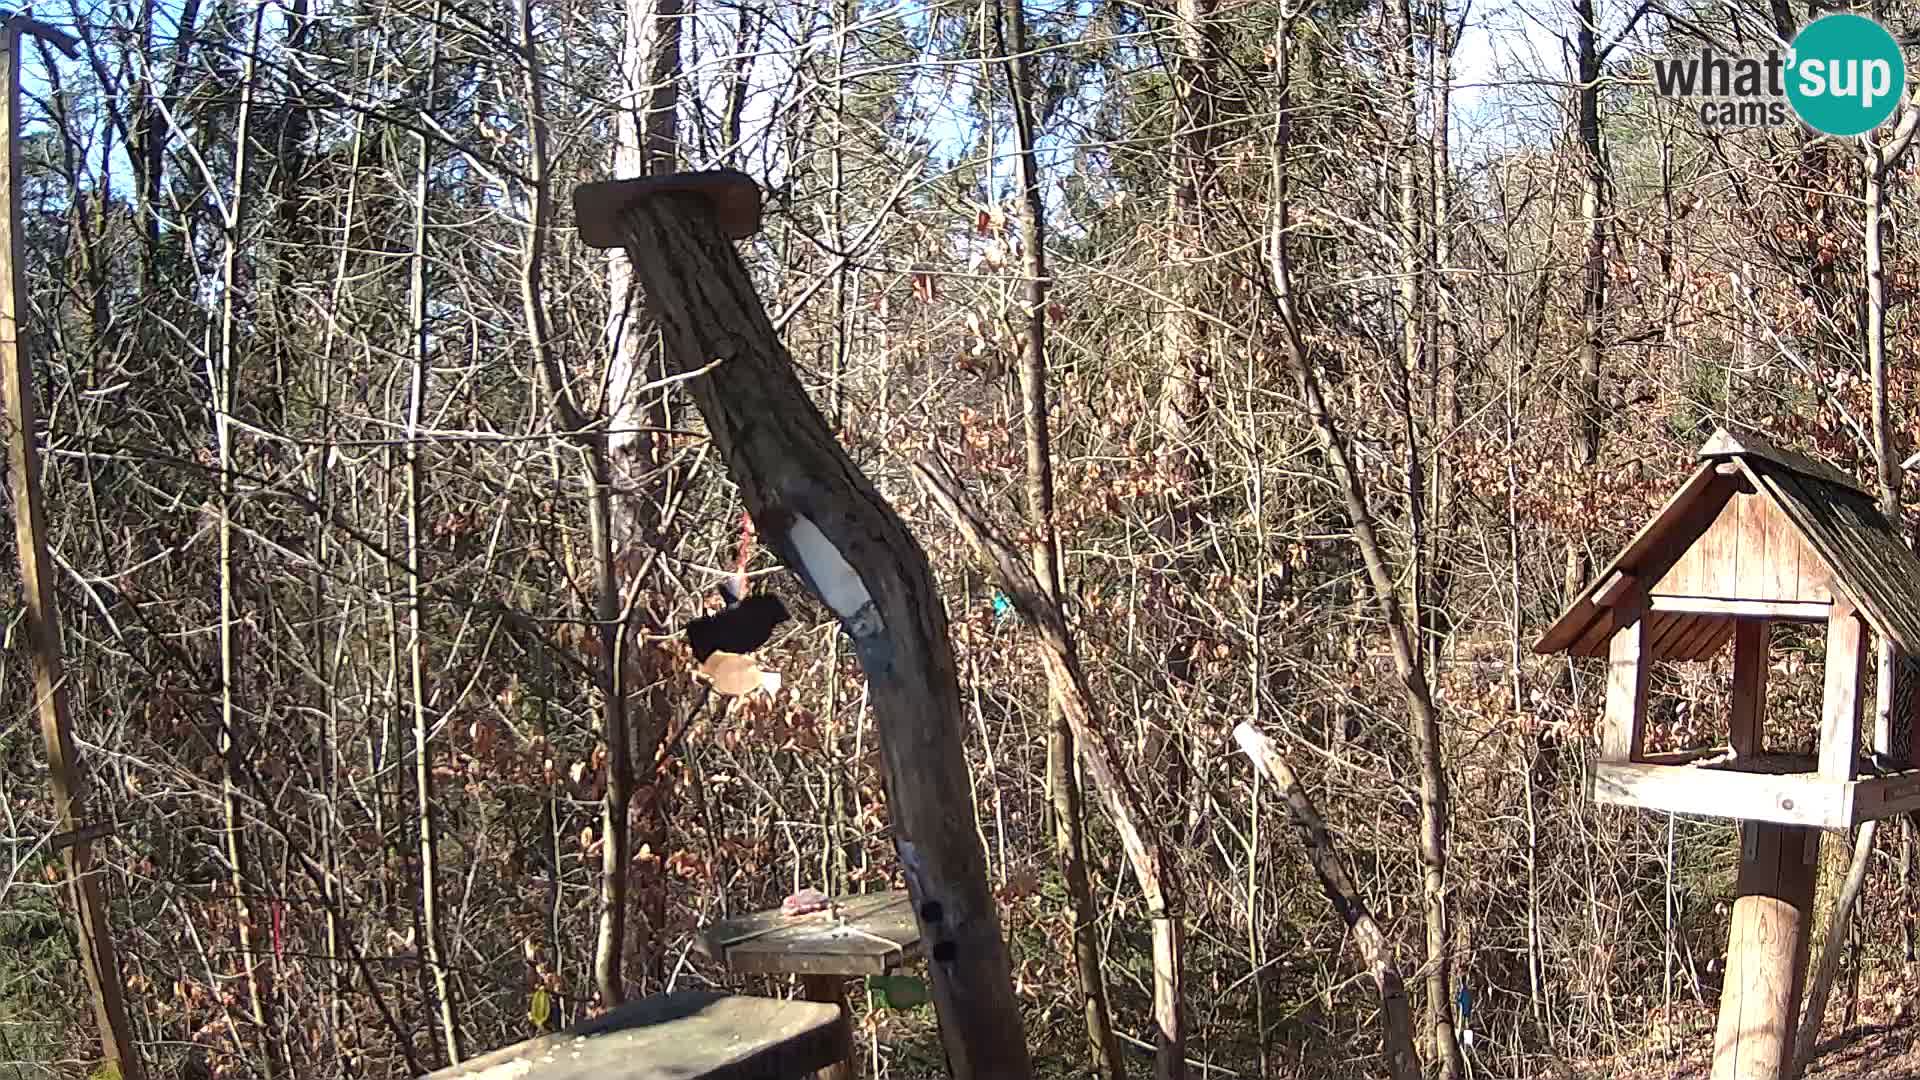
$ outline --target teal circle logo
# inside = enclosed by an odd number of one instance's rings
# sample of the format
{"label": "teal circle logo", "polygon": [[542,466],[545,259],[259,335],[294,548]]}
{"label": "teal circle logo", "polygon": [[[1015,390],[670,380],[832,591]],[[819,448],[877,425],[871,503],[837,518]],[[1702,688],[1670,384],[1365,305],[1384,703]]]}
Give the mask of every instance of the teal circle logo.
{"label": "teal circle logo", "polygon": [[1887,120],[1901,102],[1906,80],[1905,61],[1893,36],[1875,20],[1855,14],[1829,14],[1807,24],[1794,38],[1790,48],[1786,91],[1790,104],[1803,122],[1821,133],[1845,137],[1864,134]]}

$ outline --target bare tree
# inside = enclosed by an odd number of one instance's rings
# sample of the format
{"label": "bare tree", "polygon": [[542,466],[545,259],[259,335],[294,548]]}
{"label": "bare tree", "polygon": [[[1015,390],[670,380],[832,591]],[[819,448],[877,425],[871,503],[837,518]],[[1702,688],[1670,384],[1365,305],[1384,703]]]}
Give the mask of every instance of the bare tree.
{"label": "bare tree", "polygon": [[1437,710],[1413,640],[1413,629],[1403,613],[1395,581],[1345,435],[1329,407],[1300,328],[1285,224],[1290,211],[1289,157],[1291,153],[1289,103],[1292,74],[1288,41],[1293,15],[1282,17],[1275,34],[1274,65],[1279,94],[1273,172],[1272,227],[1266,245],[1282,353],[1300,388],[1302,398],[1363,559],[1372,597],[1384,620],[1407,713],[1409,733],[1416,748],[1420,781],[1421,855],[1425,912],[1427,1025],[1444,1078],[1459,1077],[1464,1067],[1451,1016],[1451,949],[1447,904],[1447,843],[1450,801]]}
{"label": "bare tree", "polygon": [[[1020,227],[1024,272],[1024,349],[1019,373],[1025,430],[1026,498],[1034,572],[1050,600],[1057,606],[1063,595],[1064,569],[1057,558],[1060,540],[1055,518],[1054,477],[1048,416],[1047,335],[1048,291],[1046,209],[1036,146],[1037,136],[1024,0],[996,2],[996,21],[1015,126],[1017,175],[1023,204]],[[1075,965],[1094,1074],[1115,1080],[1125,1074],[1113,1029],[1097,930],[1097,918],[1087,872],[1083,810],[1076,769],[1075,732],[1060,701],[1072,689],[1058,684],[1058,673],[1050,668],[1048,783],[1054,822],[1054,851],[1067,889]]]}
{"label": "bare tree", "polygon": [[[662,371],[655,329],[649,322],[625,251],[616,247],[607,252],[608,300],[608,483],[622,494],[610,504],[612,535],[608,554],[614,564],[614,583],[629,582],[619,613],[622,625],[617,656],[608,659],[624,668],[639,659],[639,637],[627,628],[640,615],[633,603],[645,547],[663,539],[667,508],[686,479],[666,451],[666,432],[673,426],[665,393],[645,389]],[[613,169],[615,177],[660,175],[672,171],[678,150],[677,118],[682,10],[680,0],[630,0],[626,5],[619,65],[621,95],[615,103]],[[659,878],[658,853],[666,847],[667,789],[657,781],[653,758],[665,732],[660,720],[670,712],[663,685],[647,679],[643,708],[627,712],[628,731],[609,731],[603,830],[625,832],[634,792],[636,758],[654,786],[643,841],[657,856],[644,864],[650,877]],[[609,889],[602,911],[594,963],[603,998],[616,1002],[624,935],[619,924],[628,906],[624,867],[615,864],[614,842],[609,839],[602,872]],[[657,880],[641,891],[645,941],[641,950],[653,976],[662,974],[664,950],[654,941],[665,925],[666,885]]]}
{"label": "bare tree", "polygon": [[[415,140],[409,319],[412,349],[406,413],[405,506],[407,537],[407,651],[420,875],[420,952],[432,975],[437,1015],[450,1064],[465,1058],[444,943],[445,926],[441,910],[439,829],[435,792],[426,631],[426,531],[422,516],[422,471],[420,431],[429,394],[434,349],[428,322],[428,309],[432,299],[428,271],[429,178],[434,165],[432,142],[424,133]],[[440,43],[437,35],[431,40],[425,82],[427,106],[431,111],[438,86]]]}

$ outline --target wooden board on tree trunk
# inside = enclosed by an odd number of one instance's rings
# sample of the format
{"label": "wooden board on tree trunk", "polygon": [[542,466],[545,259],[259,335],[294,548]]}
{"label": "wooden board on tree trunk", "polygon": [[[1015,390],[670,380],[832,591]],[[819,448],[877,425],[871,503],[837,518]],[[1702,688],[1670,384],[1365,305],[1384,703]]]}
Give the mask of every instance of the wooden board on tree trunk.
{"label": "wooden board on tree trunk", "polygon": [[906,891],[891,891],[835,900],[829,909],[791,917],[776,909],[711,924],[699,932],[695,945],[705,956],[722,961],[735,974],[885,975],[919,952],[922,938]]}

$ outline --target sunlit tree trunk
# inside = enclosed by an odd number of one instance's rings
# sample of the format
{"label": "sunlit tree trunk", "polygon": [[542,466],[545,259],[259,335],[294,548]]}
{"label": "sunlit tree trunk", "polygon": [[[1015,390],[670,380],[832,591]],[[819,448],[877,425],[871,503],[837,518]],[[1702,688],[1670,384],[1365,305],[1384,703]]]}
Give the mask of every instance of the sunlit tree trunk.
{"label": "sunlit tree trunk", "polygon": [[[420,865],[421,950],[432,977],[439,1023],[450,1063],[458,1063],[464,1057],[445,950],[442,899],[439,886],[440,848],[434,778],[427,668],[424,523],[421,514],[422,486],[421,427],[430,386],[433,353],[428,321],[428,307],[431,301],[428,274],[428,206],[433,159],[432,142],[423,132],[416,140],[410,280],[409,327],[412,365],[406,414],[405,495],[407,538],[407,651]],[[432,111],[437,90],[440,46],[437,33],[430,44],[425,86],[426,109]]]}
{"label": "sunlit tree trunk", "polygon": [[[1056,605],[1060,600],[1065,572],[1059,561],[1048,412],[1047,337],[1048,290],[1046,210],[1037,155],[1032,76],[1028,56],[1024,0],[1006,0],[999,14],[1003,23],[1003,55],[1015,124],[1017,173],[1023,204],[1020,226],[1024,270],[1025,346],[1021,359],[1020,382],[1025,428],[1026,478],[1025,494],[1035,575]],[[1055,681],[1050,693],[1048,766],[1049,795],[1054,816],[1055,852],[1067,890],[1076,971],[1093,1071],[1098,1077],[1117,1079],[1125,1073],[1111,1021],[1086,860],[1083,811],[1075,763],[1075,735],[1059,698],[1067,691]]]}
{"label": "sunlit tree trunk", "polygon": [[1169,198],[1166,240],[1166,312],[1161,325],[1161,347],[1164,376],[1158,404],[1159,464],[1177,508],[1193,499],[1207,463],[1202,428],[1210,405],[1208,385],[1212,377],[1212,334],[1206,316],[1210,275],[1205,262],[1212,251],[1210,201],[1219,198],[1215,190],[1220,51],[1212,21],[1217,0],[1172,0],[1172,59],[1173,129],[1169,145]]}
{"label": "sunlit tree trunk", "polygon": [[[629,588],[649,546],[667,543],[661,524],[685,476],[669,466],[665,431],[672,425],[666,393],[642,389],[662,371],[656,330],[647,318],[626,252],[616,247],[608,252],[609,430],[605,448],[610,484],[621,494],[610,503],[610,556],[615,567],[609,585]],[[620,61],[613,169],[615,177],[658,175],[674,170],[678,146],[677,112],[682,0],[628,0]],[[650,976],[663,976],[664,953],[656,944],[665,922],[666,883],[661,871],[669,809],[667,785],[652,783],[654,753],[664,735],[663,720],[670,709],[661,679],[633,680],[646,687],[617,753],[610,747],[609,773],[603,803],[603,830],[627,832],[636,763],[650,781],[643,802],[640,842],[652,856],[639,863],[639,951]],[[603,995],[614,981],[622,944],[612,898],[616,891],[626,896],[625,868],[614,865],[611,842],[602,868],[604,905],[594,963]],[[622,664],[641,662],[633,633],[620,637]]]}
{"label": "sunlit tree trunk", "polygon": [[240,352],[241,231],[246,221],[251,119],[254,110],[260,30],[265,8],[260,8],[253,17],[234,136],[232,188],[225,210],[225,242],[221,278],[221,310],[218,324],[217,375],[211,380],[216,396],[216,423],[220,477],[219,532],[221,719],[222,786],[226,852],[235,900],[240,956],[244,965],[249,1017],[266,1044],[269,1068],[277,1072],[270,1014],[271,966],[257,920],[265,913],[254,909],[244,812],[241,803],[243,760],[252,750],[241,737],[238,687],[242,660],[238,629],[241,619],[235,558],[237,483],[234,437]]}

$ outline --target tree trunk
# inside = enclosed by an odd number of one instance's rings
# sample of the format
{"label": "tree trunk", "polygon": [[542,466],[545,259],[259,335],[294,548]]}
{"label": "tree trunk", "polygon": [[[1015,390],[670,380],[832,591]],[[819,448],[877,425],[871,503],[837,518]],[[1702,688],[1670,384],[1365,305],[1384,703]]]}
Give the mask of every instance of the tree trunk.
{"label": "tree trunk", "polygon": [[[1573,396],[1575,410],[1574,437],[1575,462],[1581,486],[1590,483],[1598,460],[1604,409],[1601,396],[1602,338],[1606,291],[1605,207],[1607,181],[1599,123],[1600,58],[1594,0],[1574,0],[1577,48],[1576,124],[1581,171],[1581,223],[1584,231],[1579,318],[1580,331],[1578,380]],[[1562,599],[1571,604],[1586,586],[1591,569],[1583,534],[1569,536]]]}
{"label": "tree trunk", "polygon": [[1450,798],[1443,761],[1438,716],[1427,678],[1418,663],[1411,630],[1395,589],[1395,580],[1346,439],[1328,405],[1299,327],[1286,234],[1289,211],[1288,162],[1290,154],[1288,20],[1282,19],[1275,37],[1275,67],[1279,93],[1275,144],[1273,221],[1268,240],[1271,281],[1280,325],[1283,354],[1294,375],[1365,564],[1367,580],[1386,626],[1406,708],[1410,735],[1416,747],[1421,786],[1421,842],[1426,943],[1426,983],[1428,1023],[1444,1079],[1454,1080],[1465,1070],[1451,1016],[1451,960],[1446,897],[1448,819]]}
{"label": "tree trunk", "polygon": [[[432,145],[426,134],[417,135],[410,296],[410,326],[413,366],[406,419],[405,494],[407,537],[407,644],[420,863],[421,947],[433,981],[438,1016],[450,1064],[464,1057],[445,953],[438,883],[439,853],[426,670],[424,563],[425,551],[421,504],[420,428],[429,387],[432,362],[428,312],[430,300],[427,266],[429,180],[433,166]],[[431,41],[426,82],[426,109],[432,110],[437,89],[439,41],[437,32]]]}
{"label": "tree trunk", "polygon": [[1148,908],[1153,946],[1153,1012],[1156,1028],[1156,1080],[1177,1080],[1186,1076],[1183,986],[1182,887],[1160,829],[1154,827],[1102,721],[1061,608],[1012,546],[993,532],[980,509],[940,460],[925,456],[914,468],[923,489],[940,505],[1023,618],[1036,631],[1051,686],[1058,691],[1056,699],[1072,726],[1081,758],[1106,806]]}
{"label": "tree trunk", "polygon": [[1448,4],[1442,1],[1432,14],[1431,68],[1428,77],[1431,96],[1431,164],[1429,170],[1428,275],[1431,284],[1428,301],[1428,354],[1432,392],[1428,444],[1435,449],[1425,483],[1429,510],[1427,514],[1426,575],[1418,580],[1419,632],[1429,652],[1437,654],[1447,632],[1443,616],[1458,573],[1452,553],[1455,483],[1449,460],[1464,417],[1458,329],[1454,326],[1456,295],[1449,274],[1452,259],[1451,140],[1451,60],[1456,47]]}
{"label": "tree trunk", "polygon": [[[627,254],[617,247],[607,252],[609,283],[607,485],[621,494],[611,502],[610,585],[632,588],[648,547],[670,543],[662,524],[685,477],[670,467],[664,432],[672,427],[666,393],[644,390],[663,375],[656,328],[647,318]],[[682,0],[628,0],[620,66],[622,95],[616,107],[613,175],[619,178],[671,173],[678,151],[677,113]],[[659,720],[672,712],[665,679],[637,678],[629,684],[645,686],[644,707],[630,712],[627,722],[638,725],[617,755],[610,752],[602,827],[625,831],[636,759],[649,778],[642,806],[640,841],[657,855],[665,850],[670,786],[656,782],[653,755],[666,734]],[[664,977],[664,951],[657,944],[666,920],[664,865],[657,857],[637,864],[640,924],[635,937],[648,976]],[[621,917],[610,903],[602,909],[595,964],[603,994],[616,982],[621,937],[612,923]],[[642,659],[636,625],[630,633],[627,605],[621,605],[620,666]]]}
{"label": "tree trunk", "polygon": [[1421,375],[1429,357],[1425,247],[1429,233],[1422,220],[1430,206],[1421,196],[1423,159],[1429,155],[1421,149],[1417,107],[1420,85],[1414,16],[1409,0],[1398,0],[1397,9],[1401,35],[1395,55],[1401,70],[1404,106],[1401,112],[1397,220],[1401,261],[1399,283],[1401,315],[1401,351],[1396,403],[1405,446],[1404,474],[1408,532],[1408,605],[1416,664],[1425,669],[1427,643],[1423,635],[1428,527],[1418,398]]}
{"label": "tree trunk", "polygon": [[949,1068],[960,1079],[1028,1077],[1032,1069],[974,817],[962,743],[959,688],[945,616],[924,551],[863,473],[848,458],[798,380],[722,222],[740,236],[758,226],[759,191],[740,173],[722,172],[667,178],[666,184],[585,185],[575,192],[576,216],[588,244],[624,243],[664,337],[667,366],[678,374],[711,369],[685,382],[765,544],[839,617],[866,672],[881,743],[895,843],[924,939]]}
{"label": "tree trunk", "polygon": [[[24,629],[31,652],[33,699],[47,756],[47,771],[56,828],[71,833],[87,823],[87,792],[71,722],[71,688],[67,677],[37,439],[40,429],[26,322],[29,299],[21,211],[22,136],[20,94],[22,37],[10,26],[0,32],[5,54],[3,70],[7,95],[0,145],[6,152],[5,204],[0,211],[0,335],[0,383],[8,429],[7,481],[11,489],[18,566],[25,610]],[[125,1080],[144,1080],[145,1069],[134,1041],[125,1003],[122,975],[90,839],[77,839],[61,852],[75,915],[76,952],[89,989],[105,1064]]]}
{"label": "tree trunk", "polygon": [[270,1025],[271,969],[255,921],[258,915],[250,902],[250,863],[236,771],[248,751],[241,736],[237,692],[240,658],[237,630],[241,617],[234,557],[236,485],[233,423],[239,404],[237,385],[240,334],[238,301],[241,267],[241,230],[245,221],[250,160],[250,124],[254,105],[260,34],[264,11],[255,11],[243,76],[234,137],[233,187],[226,211],[218,350],[218,378],[212,382],[216,395],[216,425],[220,473],[219,536],[221,715],[222,796],[226,854],[235,898],[240,957],[245,969],[249,1021],[257,1028],[266,1048],[270,1075],[277,1070],[275,1044]]}
{"label": "tree trunk", "polygon": [[1859,827],[1847,875],[1836,899],[1817,967],[1809,983],[1804,1012],[1793,1047],[1791,1062],[1785,1080],[1798,1080],[1810,1063],[1817,1048],[1820,1030],[1856,901],[1863,885],[1872,856],[1878,821],[1868,821]]}
{"label": "tree trunk", "polygon": [[544,378],[556,426],[584,451],[590,550],[595,581],[594,632],[600,652],[594,676],[601,696],[597,731],[607,751],[606,789],[602,798],[601,847],[594,977],[602,1005],[609,1008],[625,1000],[624,967],[631,839],[627,820],[635,786],[627,703],[627,638],[612,545],[612,485],[606,437],[592,426],[574,401],[551,344],[544,288],[545,244],[552,217],[542,65],[535,40],[531,0],[518,0],[517,8],[528,131],[527,183],[530,210],[520,284],[525,331],[536,372]]}
{"label": "tree trunk", "polygon": [[[1046,219],[1037,158],[1024,0],[1007,0],[998,18],[1003,31],[1000,42],[1016,129],[1018,175],[1024,206],[1020,222],[1025,275],[1026,339],[1020,378],[1025,429],[1027,514],[1034,537],[1031,548],[1033,571],[1056,604],[1063,590],[1063,569],[1058,560],[1048,413]],[[1124,1075],[1124,1063],[1113,1031],[1096,928],[1097,914],[1085,865],[1083,808],[1077,781],[1073,729],[1059,701],[1066,688],[1050,685],[1048,786],[1054,818],[1055,851],[1067,892],[1074,956],[1093,1073],[1098,1077],[1116,1080]]]}
{"label": "tree trunk", "polygon": [[1203,311],[1209,297],[1205,262],[1210,251],[1208,201],[1214,196],[1219,47],[1211,24],[1217,0],[1173,0],[1173,53],[1171,70],[1174,117],[1169,149],[1170,159],[1166,256],[1168,308],[1161,329],[1162,361],[1166,372],[1158,404],[1159,466],[1176,506],[1176,520],[1186,518],[1180,507],[1192,498],[1194,483],[1204,475],[1207,461],[1202,442],[1204,421],[1210,407],[1208,383],[1212,376],[1210,327]]}
{"label": "tree trunk", "polygon": [[1324,893],[1353,935],[1381,997],[1384,1051],[1394,1080],[1419,1080],[1422,1074],[1413,1041],[1410,1003],[1387,936],[1382,931],[1339,856],[1333,837],[1300,781],[1268,737],[1246,722],[1235,726],[1233,738],[1258,771],[1277,786],[1307,849],[1307,856]]}

